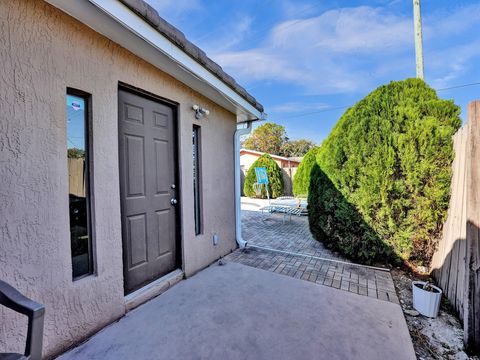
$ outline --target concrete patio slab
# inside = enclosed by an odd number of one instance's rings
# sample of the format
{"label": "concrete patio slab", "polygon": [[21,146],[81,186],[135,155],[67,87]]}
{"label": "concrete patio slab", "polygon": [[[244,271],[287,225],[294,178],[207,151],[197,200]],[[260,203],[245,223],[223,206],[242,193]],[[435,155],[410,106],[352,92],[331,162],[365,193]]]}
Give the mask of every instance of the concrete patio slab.
{"label": "concrete patio slab", "polygon": [[400,360],[415,359],[414,351],[401,309],[398,305],[316,284],[235,263],[228,263],[223,266],[214,265],[191,278],[178,284],[163,294],[129,313],[119,321],[100,332],[85,343],[60,357],[63,360],[100,359],[104,360],[137,359],[293,359],[393,359]]}

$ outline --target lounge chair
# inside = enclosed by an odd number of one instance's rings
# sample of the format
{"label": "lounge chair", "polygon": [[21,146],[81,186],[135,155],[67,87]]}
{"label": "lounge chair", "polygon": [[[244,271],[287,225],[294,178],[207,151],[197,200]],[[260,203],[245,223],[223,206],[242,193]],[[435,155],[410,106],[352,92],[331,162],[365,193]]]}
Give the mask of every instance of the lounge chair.
{"label": "lounge chair", "polygon": [[265,211],[270,213],[277,212],[284,214],[283,222],[284,224],[288,215],[290,222],[292,215],[299,216],[303,216],[308,215],[307,204],[305,200],[289,196],[283,196],[285,197],[280,197],[270,203],[270,205],[260,208],[263,214]]}

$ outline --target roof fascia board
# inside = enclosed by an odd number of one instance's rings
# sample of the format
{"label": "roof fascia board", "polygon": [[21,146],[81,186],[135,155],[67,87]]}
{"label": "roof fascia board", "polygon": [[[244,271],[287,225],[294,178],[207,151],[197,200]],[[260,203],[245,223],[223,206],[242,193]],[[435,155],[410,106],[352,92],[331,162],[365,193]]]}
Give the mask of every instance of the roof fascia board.
{"label": "roof fascia board", "polygon": [[241,148],[240,151],[241,152],[250,153],[248,154],[263,156],[261,155],[267,154],[271,157],[275,159],[292,162],[297,163],[299,163],[300,162],[296,160],[292,160],[288,158],[276,155],[253,150],[245,149]]}
{"label": "roof fascia board", "polygon": [[57,0],[46,0],[47,2],[65,12],[101,34],[105,36],[195,90],[199,92],[221,106],[236,114],[238,122],[261,119],[266,116],[258,110],[217,77],[152,27],[125,5],[116,0],[77,0],[73,1]]}

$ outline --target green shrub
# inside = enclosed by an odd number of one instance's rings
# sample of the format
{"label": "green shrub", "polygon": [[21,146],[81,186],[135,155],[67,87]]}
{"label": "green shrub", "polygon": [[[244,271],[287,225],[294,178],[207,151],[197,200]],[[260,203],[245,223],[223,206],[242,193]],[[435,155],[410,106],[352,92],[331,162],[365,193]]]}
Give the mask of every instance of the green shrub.
{"label": "green shrub", "polygon": [[293,191],[294,195],[299,196],[305,196],[308,194],[308,190],[310,182],[310,174],[313,167],[316,162],[316,157],[319,147],[314,147],[307,152],[300,163],[296,172],[294,176],[293,183]]}
{"label": "green shrub", "polygon": [[[252,164],[248,170],[245,178],[244,189],[244,194],[249,197],[257,197],[257,196],[254,190],[253,185],[256,181],[255,167],[266,167],[269,183],[269,193],[271,198],[275,198],[283,195],[284,185],[283,180],[282,171],[276,162],[272,159],[270,155],[265,154],[260,157]],[[258,198],[268,198],[264,187],[263,186],[262,193]]]}
{"label": "green shrub", "polygon": [[[451,164],[454,156],[452,136],[461,125],[460,110],[453,102],[439,99],[434,90],[418,79],[407,79],[380,87],[345,112],[319,150],[316,158],[319,169],[312,178],[309,192],[310,226],[315,237],[320,240],[327,238],[330,245],[347,255],[366,262],[380,259],[387,253],[382,249],[378,250],[377,238],[381,240],[401,258],[427,266],[440,237],[448,206],[451,176]],[[326,181],[323,177],[327,177],[332,185],[345,200],[338,200],[338,194],[332,198],[332,191],[324,185]],[[360,227],[356,216],[361,216],[363,223]],[[324,214],[327,208],[329,217]]]}
{"label": "green shrub", "polygon": [[[370,263],[374,261],[384,261],[392,258],[393,254],[391,248],[382,241],[372,228],[368,226],[363,219],[362,215],[356,210],[355,206],[348,202],[341,192],[337,189],[327,176],[320,168],[318,164],[313,164],[311,171],[311,179],[308,199],[309,207],[309,215],[310,219],[315,221],[310,221],[310,229],[317,239],[328,247],[339,251],[351,259],[366,263]],[[313,207],[309,204],[315,204]]]}

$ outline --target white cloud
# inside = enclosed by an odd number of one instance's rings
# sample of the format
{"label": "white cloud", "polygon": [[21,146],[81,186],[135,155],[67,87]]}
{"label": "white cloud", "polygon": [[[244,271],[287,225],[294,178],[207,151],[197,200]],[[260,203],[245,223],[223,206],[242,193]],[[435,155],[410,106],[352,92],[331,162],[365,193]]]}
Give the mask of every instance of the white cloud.
{"label": "white cloud", "polygon": [[432,86],[436,88],[443,88],[455,85],[463,78],[465,81],[465,77],[470,81],[468,74],[474,71],[472,67],[476,62],[480,56],[480,34],[478,31],[478,25],[480,22],[480,3],[463,6],[458,6],[452,5],[451,9],[439,11],[425,18],[424,24],[425,66],[426,75],[431,79]]}
{"label": "white cloud", "polygon": [[183,13],[187,11],[197,10],[201,8],[200,0],[180,0],[182,1],[174,0],[147,0],[147,2],[159,12],[160,16],[165,12],[171,12],[173,11],[177,13]]}
{"label": "white cloud", "polygon": [[386,13],[381,9],[365,7],[359,7],[328,11],[318,16],[307,19],[291,20],[284,22],[273,28],[262,46],[243,51],[232,51],[211,53],[212,57],[228,71],[237,76],[242,83],[262,80],[294,83],[303,87],[306,93],[333,93],[357,91],[369,85],[371,75],[364,65],[369,62],[369,58],[375,57],[375,53],[388,56],[397,52],[407,44],[413,42],[411,27],[404,18]]}
{"label": "white cloud", "polygon": [[430,52],[426,54],[426,61],[430,67],[427,69],[433,73],[433,78],[432,85],[436,88],[444,88],[452,85],[455,80],[468,73],[470,64],[471,64],[473,59],[480,57],[480,40],[467,43],[448,48]]}
{"label": "white cloud", "polygon": [[[363,92],[383,82],[415,75],[413,32],[412,18],[410,14],[401,15],[390,11],[384,7],[362,7],[344,8],[324,12],[320,15],[304,19],[293,19],[283,22],[272,28],[263,41],[250,49],[237,51],[220,49],[209,53],[225,70],[235,76],[242,83],[249,85],[263,81],[288,83],[301,88],[304,94],[326,94]],[[424,17],[426,73],[433,81],[434,86],[446,86],[466,72],[469,65],[469,61],[480,54],[479,41],[464,40],[467,43],[454,46],[446,46],[442,39],[447,39],[453,36],[463,39],[461,34],[471,34],[480,20],[480,3],[468,6],[452,8],[447,14],[438,12]]]}
{"label": "white cloud", "polygon": [[206,38],[212,38],[205,48],[207,53],[216,52],[222,52],[227,51],[242,42],[251,31],[253,22],[253,17],[241,14],[243,15],[237,15],[234,20],[225,25],[225,29],[220,36],[216,35],[215,32],[206,33],[195,41],[200,41]]}
{"label": "white cloud", "polygon": [[411,43],[413,33],[410,20],[385,12],[383,8],[359,7],[355,8],[346,8],[327,11],[319,16],[303,20],[291,20],[283,23],[272,30],[272,45],[278,47],[288,47],[292,44],[299,46],[307,45],[329,51],[344,53],[355,52],[364,52],[379,49],[394,51],[405,44]]}
{"label": "white cloud", "polygon": [[311,16],[324,8],[329,5],[322,1],[308,2],[310,1],[303,2],[299,0],[282,0],[280,1],[276,0],[279,4],[284,14],[287,18]]}
{"label": "white cloud", "polygon": [[201,11],[203,7],[200,0],[146,0],[159,14],[162,18],[169,19],[167,20],[175,25],[182,23],[183,19],[188,16],[192,15],[189,13]]}
{"label": "white cloud", "polygon": [[480,22],[480,4],[471,4],[461,7],[457,7],[449,10],[448,12],[444,11],[440,11],[424,18],[426,19],[427,25],[424,30],[424,39],[429,40],[434,40],[439,37],[456,35],[460,34],[473,27],[477,29]]}
{"label": "white cloud", "polygon": [[277,81],[290,81],[288,82],[306,81],[306,74],[294,63],[290,63],[285,59],[278,55],[265,49],[254,49],[254,50],[223,52],[225,53],[213,54],[212,57],[223,67],[248,81],[263,80],[267,79]]}
{"label": "white cloud", "polygon": [[324,103],[316,103],[294,102],[286,102],[270,107],[269,110],[273,113],[295,113],[308,111],[323,110],[332,107],[328,104]]}

